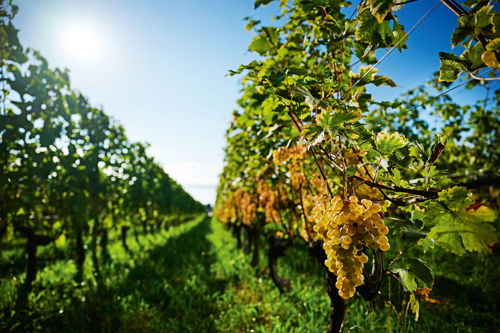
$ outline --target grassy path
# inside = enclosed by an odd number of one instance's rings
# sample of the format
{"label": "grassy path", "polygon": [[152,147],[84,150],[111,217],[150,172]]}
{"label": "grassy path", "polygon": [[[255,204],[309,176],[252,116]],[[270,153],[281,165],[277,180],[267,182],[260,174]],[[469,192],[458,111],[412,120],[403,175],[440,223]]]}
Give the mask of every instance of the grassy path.
{"label": "grassy path", "polygon": [[[93,268],[87,267],[86,283],[78,285],[73,282],[75,267],[71,262],[61,260],[47,266],[41,273],[37,282],[37,291],[31,299],[32,308],[31,312],[0,317],[0,331],[13,332],[323,332],[326,325],[326,316],[329,304],[326,296],[321,269],[308,258],[307,251],[299,246],[290,249],[286,257],[280,259],[280,270],[282,275],[292,279],[292,291],[281,296],[267,274],[263,252],[261,259],[261,268],[254,268],[249,265],[249,258],[236,248],[235,240],[221,224],[206,218],[201,218],[181,226],[152,235],[141,236],[138,244],[131,235],[129,241],[130,251],[124,251],[119,241],[110,244],[111,263],[103,268],[104,286],[99,291],[91,274]],[[402,331],[431,332],[487,332],[492,330],[468,327],[464,323],[467,319],[456,313],[437,306],[427,310],[423,320],[402,327],[395,313],[380,299],[377,309],[360,299],[350,301],[345,324],[346,332],[398,332]],[[433,314],[437,309],[451,317],[441,319],[439,313]]]}
{"label": "grassy path", "polygon": [[[31,301],[32,308],[29,313],[3,314],[0,331],[31,332],[248,332],[271,331],[280,332],[303,331],[322,331],[325,324],[324,319],[328,304],[323,292],[322,279],[309,278],[303,281],[298,278],[293,292],[281,297],[263,268],[257,271],[248,264],[248,258],[236,248],[235,241],[222,225],[206,217],[154,235],[141,236],[138,243],[130,236],[129,241],[130,252],[124,251],[119,241],[110,244],[111,262],[103,268],[104,287],[98,290],[91,275],[92,269],[90,260],[87,260],[85,284],[77,285],[73,282],[75,267],[71,261],[60,260],[48,265],[40,272]],[[287,265],[282,274],[297,275],[297,271],[314,270],[315,266],[307,266],[308,260],[295,260],[297,265]]]}

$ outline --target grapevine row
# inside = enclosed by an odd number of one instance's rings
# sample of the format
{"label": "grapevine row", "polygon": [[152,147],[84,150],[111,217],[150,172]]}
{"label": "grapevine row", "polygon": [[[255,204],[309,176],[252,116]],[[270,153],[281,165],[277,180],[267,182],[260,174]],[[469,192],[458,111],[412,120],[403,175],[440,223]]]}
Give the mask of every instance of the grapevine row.
{"label": "grapevine row", "polygon": [[[289,290],[293,282],[278,273],[278,258],[285,255],[286,249],[300,242],[307,244],[311,257],[324,267],[331,304],[329,332],[341,332],[348,300],[358,295],[370,301],[384,293],[388,302],[396,303],[382,286],[394,279],[406,293],[402,303],[410,304],[418,319],[418,301],[434,301],[429,296],[433,283],[433,275],[419,251],[410,251],[416,246],[426,251],[441,248],[458,256],[466,252],[491,253],[498,245],[498,190],[500,91],[468,105],[458,105],[445,94],[436,94],[461,76],[474,79],[467,85],[472,88],[497,79],[500,55],[500,15],[488,1],[467,1],[470,11],[463,10],[451,42],[464,47],[464,54],[440,53],[441,67],[434,80],[427,85],[413,89],[393,101],[375,100],[367,91],[368,85],[396,87],[396,83],[388,77],[377,74],[377,67],[393,49],[404,50],[409,34],[398,20],[397,10],[412,5],[380,0],[362,1],[350,19],[344,13],[351,3],[344,1],[306,0],[280,1],[279,25],[261,27],[259,21],[249,20],[248,28],[258,33],[248,48],[262,57],[231,73],[243,75],[241,97],[226,135],[225,164],[220,180],[215,211],[217,218],[231,228],[247,252],[252,252],[252,264],[258,265],[260,236],[266,238],[269,270],[272,279],[281,292]],[[390,48],[389,52],[378,61],[376,50]],[[489,80],[478,78],[477,73],[486,68]],[[271,0],[256,0],[255,7],[269,4]],[[433,11],[434,6],[410,31],[415,29]],[[442,1],[454,8],[462,7],[454,1]],[[437,130],[430,125],[431,121],[442,124]]]}
{"label": "grapevine row", "polygon": [[107,257],[108,234],[113,229],[120,231],[123,245],[127,249],[127,232],[131,230],[148,232],[170,226],[203,211],[204,207],[183,190],[146,151],[147,145],[128,140],[123,127],[100,109],[92,106],[86,97],[71,86],[68,72],[50,67],[47,61],[39,52],[24,48],[19,41],[18,32],[11,22],[18,8],[3,0],[0,4],[1,70],[0,85],[1,91],[0,114],[0,243],[2,247],[16,243],[19,238],[25,239],[25,251],[27,259],[26,276],[19,292],[18,307],[25,307],[37,273],[37,248],[55,242],[62,244],[67,240],[71,243],[78,272],[74,279],[82,282],[84,264],[87,254],[87,240],[92,257],[95,277],[99,278],[98,244],[104,261]]}

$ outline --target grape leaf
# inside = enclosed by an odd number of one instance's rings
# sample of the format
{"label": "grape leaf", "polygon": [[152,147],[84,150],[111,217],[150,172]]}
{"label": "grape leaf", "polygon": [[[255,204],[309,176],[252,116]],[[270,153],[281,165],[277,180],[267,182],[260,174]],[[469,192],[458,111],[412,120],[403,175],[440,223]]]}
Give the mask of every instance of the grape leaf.
{"label": "grape leaf", "polygon": [[481,0],[468,0],[464,2],[463,1],[462,5],[468,7],[468,8],[472,8],[478,4]]}
{"label": "grape leaf", "polygon": [[481,68],[484,67],[483,61],[482,61],[481,57],[485,49],[479,42],[472,47],[464,51],[460,58],[467,62],[467,71],[471,72]]}
{"label": "grape leaf", "polygon": [[254,9],[256,9],[262,5],[265,6],[269,4],[269,3],[273,1],[271,0],[256,0],[254,4]]}
{"label": "grape leaf", "polygon": [[486,49],[490,51],[495,51],[500,49],[500,37],[492,40],[486,45]]}
{"label": "grape leaf", "polygon": [[360,23],[355,33],[357,40],[378,46],[388,46],[386,39],[392,35],[390,35],[391,31],[389,22],[385,22],[379,23],[373,15],[365,10],[358,15],[358,19]]}
{"label": "grape leaf", "polygon": [[458,77],[461,72],[467,71],[467,69],[464,61],[454,54],[441,52],[439,54],[441,67],[440,67],[439,80],[448,82],[455,81]]}
{"label": "grape leaf", "polygon": [[373,79],[371,83],[375,84],[376,86],[387,85],[391,87],[395,87],[397,86],[395,82],[391,79],[389,77],[380,75],[376,75]]}
{"label": "grape leaf", "polygon": [[487,27],[490,23],[490,18],[491,14],[490,13],[493,8],[493,6],[489,5],[490,6],[485,6],[481,8],[474,14],[473,18],[473,22],[476,29],[482,29]]}
{"label": "grape leaf", "polygon": [[338,111],[339,112],[334,112],[327,114],[322,115],[320,118],[319,125],[326,127],[333,132],[342,125],[347,122],[353,122],[358,120],[362,117],[360,115],[352,112]]}
{"label": "grape leaf", "polygon": [[457,255],[463,255],[466,251],[487,252],[491,251],[490,246],[498,240],[497,232],[491,223],[496,219],[497,213],[492,209],[481,204],[471,205],[472,201],[471,196],[467,189],[462,187],[454,187],[447,190],[440,191],[437,201],[427,203],[420,205],[426,209],[413,216],[418,219],[425,223],[424,224],[433,226],[428,233],[426,238],[418,242],[426,249],[436,244]]}
{"label": "grape leaf", "polygon": [[379,23],[383,22],[388,13],[390,13],[394,5],[394,1],[392,0],[369,0],[368,2],[370,7],[370,11],[375,18],[376,18]]}
{"label": "grape leaf", "polygon": [[466,26],[467,27],[462,27],[458,26],[454,31],[451,37],[452,46],[454,47],[458,45],[465,40],[474,32],[474,28]]}
{"label": "grape leaf", "polygon": [[375,138],[375,143],[377,148],[380,153],[387,155],[391,154],[398,149],[403,147],[408,144],[408,140],[403,136],[401,136],[397,133],[390,133],[386,130],[382,130]]}
{"label": "grape leaf", "polygon": [[55,241],[56,246],[59,247],[63,247],[65,245],[66,241],[66,236],[63,234],[61,234]]}
{"label": "grape leaf", "polygon": [[425,262],[417,258],[412,258],[404,259],[400,258],[390,263],[389,267],[389,271],[397,274],[400,276],[401,282],[407,291],[413,291],[420,287],[431,288],[434,282],[434,278],[431,270],[425,263]]}
{"label": "grape leaf", "polygon": [[312,110],[314,110],[320,103],[320,101],[313,96],[306,88],[300,86],[296,86],[291,88],[291,92],[297,93],[301,95],[305,98],[304,103]]}
{"label": "grape leaf", "polygon": [[252,51],[256,52],[262,55],[266,52],[272,49],[273,45],[272,44],[268,39],[263,37],[259,35],[254,38],[248,48],[251,52]]}

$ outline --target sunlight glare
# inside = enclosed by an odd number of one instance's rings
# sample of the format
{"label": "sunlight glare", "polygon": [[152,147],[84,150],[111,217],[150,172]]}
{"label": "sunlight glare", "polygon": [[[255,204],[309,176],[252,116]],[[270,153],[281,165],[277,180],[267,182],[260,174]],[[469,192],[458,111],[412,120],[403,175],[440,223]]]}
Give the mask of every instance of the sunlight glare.
{"label": "sunlight glare", "polygon": [[93,26],[79,25],[74,25],[64,29],[63,40],[64,46],[67,54],[76,60],[83,61],[97,61],[102,55],[103,44],[100,36],[97,30]]}

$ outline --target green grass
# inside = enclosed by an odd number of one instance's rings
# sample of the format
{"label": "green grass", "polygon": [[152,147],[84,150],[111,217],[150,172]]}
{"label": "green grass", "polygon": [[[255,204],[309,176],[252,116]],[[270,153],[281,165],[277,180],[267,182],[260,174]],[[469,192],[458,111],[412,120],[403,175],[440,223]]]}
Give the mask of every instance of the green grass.
{"label": "green grass", "polygon": [[[250,258],[237,249],[235,241],[222,225],[205,217],[154,235],[141,236],[138,244],[133,237],[129,238],[130,251],[125,251],[118,240],[109,244],[112,261],[102,271],[102,286],[98,288],[91,274],[92,270],[90,257],[86,262],[84,283],[76,285],[73,279],[77,267],[67,259],[59,258],[52,263],[45,262],[45,268],[40,272],[30,299],[30,310],[16,313],[12,309],[16,283],[22,280],[22,273],[15,278],[3,278],[0,282],[0,300],[3,310],[0,316],[0,332],[322,332],[326,329],[329,304],[321,267],[310,260],[304,247],[295,246],[280,261],[280,274],[292,279],[292,291],[281,296],[268,275],[265,266],[266,260],[262,251],[260,268],[249,266]],[[434,296],[442,301],[441,305],[423,304],[421,319],[416,323],[410,320],[411,314],[404,319],[380,298],[373,305],[357,298],[349,302],[345,325],[345,332],[494,332],[498,327],[498,319],[486,308],[495,302],[484,295],[481,290],[470,290],[454,281],[438,277]]]}

